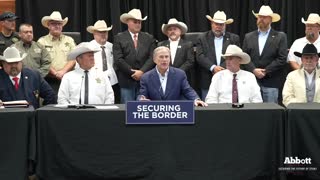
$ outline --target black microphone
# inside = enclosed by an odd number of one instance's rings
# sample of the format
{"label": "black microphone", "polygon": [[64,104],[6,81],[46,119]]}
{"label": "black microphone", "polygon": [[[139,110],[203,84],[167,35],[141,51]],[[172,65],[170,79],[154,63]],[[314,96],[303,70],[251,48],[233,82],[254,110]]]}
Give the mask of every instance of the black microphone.
{"label": "black microphone", "polygon": [[79,104],[81,104],[81,96],[82,88],[84,77],[83,75],[82,77],[80,89],[79,100]]}

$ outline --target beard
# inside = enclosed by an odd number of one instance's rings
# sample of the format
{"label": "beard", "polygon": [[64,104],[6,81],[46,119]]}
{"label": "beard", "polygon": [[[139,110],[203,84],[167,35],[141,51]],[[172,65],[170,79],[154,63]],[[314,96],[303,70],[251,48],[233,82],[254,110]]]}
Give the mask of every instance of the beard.
{"label": "beard", "polygon": [[313,32],[310,32],[306,33],[306,38],[309,40],[311,40],[315,38],[315,34]]}
{"label": "beard", "polygon": [[18,68],[14,67],[13,66],[10,70],[10,75],[13,76],[17,76],[19,73]]}

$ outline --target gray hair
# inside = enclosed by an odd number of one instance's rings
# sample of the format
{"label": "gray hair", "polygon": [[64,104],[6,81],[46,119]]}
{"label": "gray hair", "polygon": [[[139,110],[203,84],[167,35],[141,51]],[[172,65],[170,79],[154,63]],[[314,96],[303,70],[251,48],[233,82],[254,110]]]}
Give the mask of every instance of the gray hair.
{"label": "gray hair", "polygon": [[162,46],[157,47],[156,49],[154,49],[153,54],[153,58],[154,60],[159,51],[166,50],[170,55],[170,49],[168,47]]}

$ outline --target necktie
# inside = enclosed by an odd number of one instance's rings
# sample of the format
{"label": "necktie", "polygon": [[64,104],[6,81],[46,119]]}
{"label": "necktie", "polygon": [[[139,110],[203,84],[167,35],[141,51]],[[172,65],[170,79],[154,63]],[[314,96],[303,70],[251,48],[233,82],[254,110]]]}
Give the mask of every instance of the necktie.
{"label": "necktie", "polygon": [[85,100],[84,98],[84,104],[88,104],[88,97],[89,89],[88,85],[89,87],[88,76],[88,71],[87,70],[83,71],[85,72],[85,98],[84,96]]}
{"label": "necktie", "polygon": [[138,45],[137,35],[138,34],[134,34],[133,38],[134,36],[134,46],[136,50]]}
{"label": "necktie", "polygon": [[19,88],[19,78],[18,77],[14,77],[12,78],[14,82],[15,90],[18,90]]}
{"label": "necktie", "polygon": [[233,74],[232,90],[232,103],[238,103],[238,95],[237,82],[236,78],[237,74]]}
{"label": "necktie", "polygon": [[103,69],[103,71],[106,71],[108,68],[107,63],[107,59],[105,51],[105,46],[101,46],[102,50],[101,54],[102,54]]}

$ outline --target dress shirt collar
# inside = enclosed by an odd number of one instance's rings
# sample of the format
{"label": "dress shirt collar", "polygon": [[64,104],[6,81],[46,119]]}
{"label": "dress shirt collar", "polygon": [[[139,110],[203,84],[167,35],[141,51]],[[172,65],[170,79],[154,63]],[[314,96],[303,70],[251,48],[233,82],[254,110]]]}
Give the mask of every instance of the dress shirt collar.
{"label": "dress shirt collar", "polygon": [[179,36],[178,40],[174,41],[169,38],[168,39],[170,43],[175,43],[179,42],[181,38]]}
{"label": "dress shirt collar", "polygon": [[164,76],[162,76],[162,75],[159,71],[157,66],[156,65],[156,69],[158,76],[159,74],[159,78],[162,77],[167,77],[169,72],[169,68],[170,70],[169,66],[168,69],[166,71]]}
{"label": "dress shirt collar", "polygon": [[21,77],[21,71],[17,76],[13,76],[9,75],[9,77],[12,83],[14,84],[15,83],[13,79],[14,77],[18,77],[20,82]]}
{"label": "dress shirt collar", "polygon": [[49,33],[48,36],[50,40],[54,41],[58,40],[59,41],[63,40],[62,39],[63,34],[60,35],[58,39],[54,39],[56,38]]}
{"label": "dress shirt collar", "polygon": [[268,27],[270,28],[266,31],[260,31],[262,30],[258,29],[258,34],[261,35],[268,35],[271,29],[271,27]]}
{"label": "dress shirt collar", "polygon": [[129,32],[131,36],[133,40],[134,39],[134,35],[136,34],[137,35],[137,39],[138,39],[139,33],[133,33],[130,31]]}

